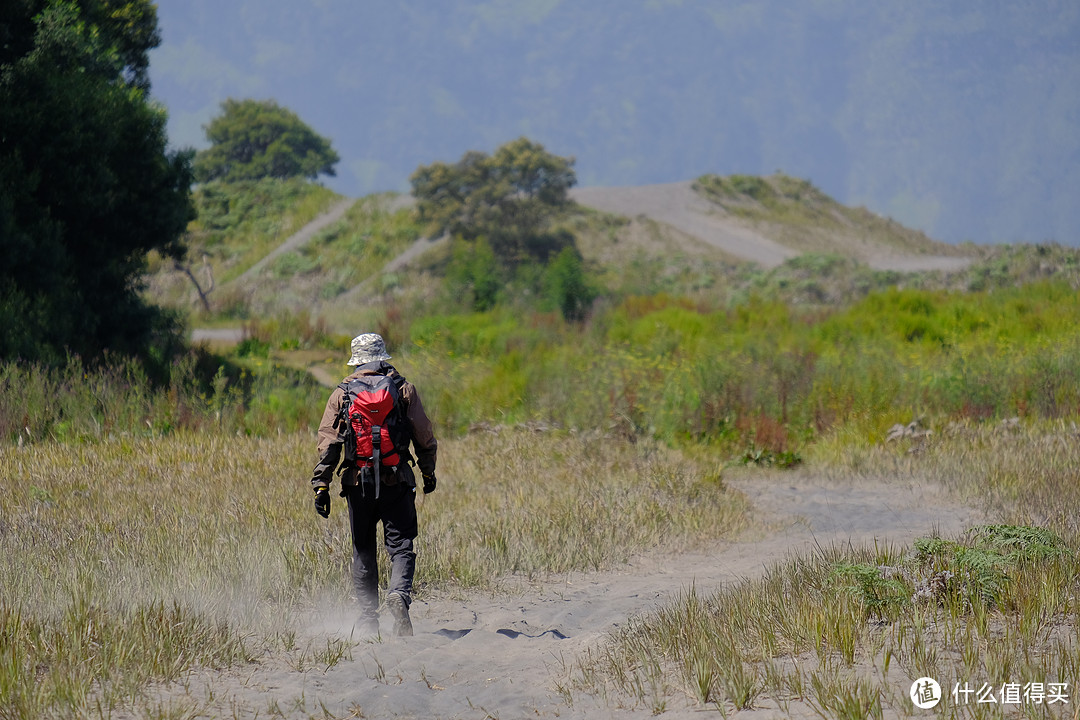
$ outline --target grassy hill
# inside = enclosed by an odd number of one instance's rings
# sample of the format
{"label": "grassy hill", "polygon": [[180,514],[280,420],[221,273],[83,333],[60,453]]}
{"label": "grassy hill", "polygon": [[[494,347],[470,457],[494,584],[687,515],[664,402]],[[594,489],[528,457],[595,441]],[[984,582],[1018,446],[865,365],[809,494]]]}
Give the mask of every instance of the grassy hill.
{"label": "grassy hill", "polygon": [[[325,187],[299,179],[285,181],[268,179],[225,185],[213,183],[197,188],[193,195],[197,216],[189,225],[187,265],[205,291],[211,287],[220,288],[239,276],[306,224],[328,209],[340,197]],[[149,259],[146,294],[158,304],[186,311],[195,307],[198,297],[191,280],[169,262],[153,253]],[[218,312],[224,311],[223,303],[217,302]]]}
{"label": "grassy hill", "polygon": [[[638,213],[633,201],[615,204],[625,212],[604,212],[578,202],[556,224],[574,235],[601,298],[661,292],[732,303],[752,292],[795,302],[832,304],[852,300],[872,290],[898,284],[905,287],[977,289],[1074,272],[1074,251],[1055,245],[982,246],[945,244],[868,210],[841,205],[807,181],[780,174],[767,177],[703,175],[691,184],[702,205],[693,212],[753,240],[772,242],[790,252],[783,262],[767,267],[682,229],[666,215]],[[253,278],[237,279],[307,223],[343,199],[325,188],[306,182],[265,181],[227,186],[212,184],[196,191],[198,217],[190,226],[188,268],[204,289],[213,284],[210,313],[201,310],[192,279],[158,257],[151,257],[146,294],[156,302],[191,313],[195,325],[237,323],[304,311],[343,326],[368,319],[357,309],[382,304],[387,297],[420,313],[443,293],[451,252],[445,245],[417,243],[424,230],[414,221],[408,197],[391,193],[360,199],[342,218],[293,251],[281,254]],[[408,262],[386,266],[410,250]],[[633,188],[610,188],[609,192],[628,192]]]}
{"label": "grassy hill", "polygon": [[693,189],[727,213],[747,221],[766,235],[802,253],[838,253],[868,262],[884,255],[937,255],[949,257],[963,257],[971,254],[961,248],[932,240],[924,232],[912,229],[860,207],[854,208],[839,203],[808,181],[778,173],[768,177],[741,175],[728,176],[706,175],[697,179]]}
{"label": "grassy hill", "polygon": [[[838,307],[889,287],[977,291],[1055,277],[1076,282],[1077,252],[1057,245],[951,246],[862,208],[844,207],[807,181],[779,174],[767,177],[703,175],[687,187],[700,203],[682,214],[707,218],[713,225],[695,235],[686,231],[675,212],[640,214],[634,188],[610,188],[622,213],[601,211],[575,202],[555,223],[574,235],[601,310],[629,296],[666,294],[717,307],[730,307],[755,297],[803,306]],[[379,326],[406,339],[391,326],[440,311],[465,311],[461,288],[446,280],[453,261],[450,246],[421,239],[423,228],[414,220],[410,198],[391,193],[359,199],[342,217],[293,250],[278,255],[251,277],[253,267],[293,234],[343,199],[320,186],[300,181],[212,184],[196,190],[197,216],[190,228],[187,268],[207,293],[209,312],[201,306],[192,278],[158,257],[151,257],[146,294],[154,301],[188,314],[194,326],[247,324],[251,333],[270,326],[319,323],[325,333],[349,335],[358,325]],[[745,242],[772,242],[790,255],[771,267],[752,262],[706,237],[717,228],[737,231]],[[537,310],[537,287],[505,287],[502,303]],[[908,266],[932,269],[904,271]]]}

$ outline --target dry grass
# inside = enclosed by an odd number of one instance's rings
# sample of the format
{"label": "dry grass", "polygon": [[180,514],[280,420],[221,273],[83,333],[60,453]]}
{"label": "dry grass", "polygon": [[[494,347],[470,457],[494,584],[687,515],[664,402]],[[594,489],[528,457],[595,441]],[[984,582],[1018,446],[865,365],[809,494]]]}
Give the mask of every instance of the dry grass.
{"label": "dry grass", "polygon": [[447,479],[447,496],[430,509],[424,507],[425,549],[419,572],[426,582],[483,585],[510,572],[530,576],[607,567],[664,543],[674,549],[733,534],[747,526],[745,499],[725,488],[717,468],[645,440],[632,444],[612,436],[507,430],[479,432],[440,450]]}
{"label": "dry grass", "polygon": [[[924,676],[938,678],[946,696],[937,711],[947,717],[999,717],[1003,714],[1056,718],[1073,707],[1048,701],[1052,683],[1068,683],[1065,693],[1075,702],[1075,683],[1080,671],[1080,559],[1077,555],[1079,489],[1075,480],[1080,454],[1073,426],[1007,424],[991,426],[952,426],[948,432],[897,445],[868,447],[855,451],[843,441],[819,450],[821,457],[833,453],[827,472],[854,483],[864,476],[940,482],[1008,524],[973,529],[961,538],[929,538],[910,548],[887,547],[830,549],[771,568],[763,577],[704,597],[694,592],[636,622],[580,661],[571,679],[579,689],[608,696],[613,703],[662,709],[677,703],[716,707],[725,712],[753,707],[841,718],[876,717],[917,712],[907,694],[914,679]],[[985,682],[1001,693],[1005,684],[1041,683],[1047,694],[1042,703],[978,704],[975,695],[950,697],[955,684],[978,691]]]}
{"label": "dry grass", "polygon": [[953,422],[931,430],[928,436],[882,444],[868,443],[853,435],[842,434],[816,444],[811,457],[828,473],[841,477],[914,477],[949,488],[968,501],[978,503],[988,516],[1006,523],[1045,526],[1067,537],[1080,537],[1080,484],[1076,480],[1080,459],[1080,431],[1074,419],[1046,421],[1011,419],[995,423]]}
{"label": "dry grass", "polygon": [[[244,663],[264,652],[285,653],[296,661],[332,664],[348,652],[346,647],[307,648],[296,645],[295,619],[318,602],[348,606],[346,572],[350,553],[343,501],[335,499],[329,523],[316,517],[307,480],[314,461],[313,438],[306,433],[259,439],[208,434],[178,434],[158,439],[114,439],[92,444],[45,443],[0,451],[0,676],[0,718],[105,714],[132,702],[150,679],[176,680],[194,666],[220,667]],[[737,531],[744,523],[742,498],[725,490],[714,468],[648,443],[631,444],[609,437],[504,430],[446,441],[441,448],[440,488],[422,504],[418,578],[420,593],[448,587],[493,588],[511,572],[529,575],[608,566],[653,546],[661,536],[675,547]]]}

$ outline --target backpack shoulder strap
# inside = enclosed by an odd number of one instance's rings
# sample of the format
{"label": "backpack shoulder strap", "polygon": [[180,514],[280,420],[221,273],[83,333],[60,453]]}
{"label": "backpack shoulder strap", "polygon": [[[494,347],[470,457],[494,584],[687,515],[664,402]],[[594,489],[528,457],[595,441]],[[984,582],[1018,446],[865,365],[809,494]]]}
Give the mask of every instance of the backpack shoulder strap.
{"label": "backpack shoulder strap", "polygon": [[347,414],[347,410],[349,403],[349,381],[341,381],[336,387],[342,391],[342,396],[339,402],[338,414],[338,418],[344,418]]}
{"label": "backpack shoulder strap", "polygon": [[345,469],[355,465],[356,457],[356,447],[355,434],[349,416],[349,412],[351,401],[350,380],[345,380],[337,386],[343,393],[335,424],[343,445],[340,462],[337,469],[339,476]]}

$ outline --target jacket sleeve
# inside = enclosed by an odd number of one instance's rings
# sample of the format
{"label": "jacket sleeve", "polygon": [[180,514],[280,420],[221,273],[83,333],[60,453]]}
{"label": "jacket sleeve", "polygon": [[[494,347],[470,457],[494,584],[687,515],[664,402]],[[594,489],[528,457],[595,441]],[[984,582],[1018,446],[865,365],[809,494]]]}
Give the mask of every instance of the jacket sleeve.
{"label": "jacket sleeve", "polygon": [[339,386],[331,394],[328,400],[319,426],[317,442],[317,448],[320,458],[314,469],[311,483],[313,488],[328,487],[333,479],[333,473],[340,461],[342,444],[344,439],[342,430],[339,426],[340,407],[344,394]]}
{"label": "jacket sleeve", "polygon": [[426,414],[419,393],[411,383],[405,382],[402,388],[402,393],[407,405],[407,410],[406,414],[411,427],[413,444],[418,466],[423,474],[434,473],[436,467],[438,443],[434,435],[432,423]]}

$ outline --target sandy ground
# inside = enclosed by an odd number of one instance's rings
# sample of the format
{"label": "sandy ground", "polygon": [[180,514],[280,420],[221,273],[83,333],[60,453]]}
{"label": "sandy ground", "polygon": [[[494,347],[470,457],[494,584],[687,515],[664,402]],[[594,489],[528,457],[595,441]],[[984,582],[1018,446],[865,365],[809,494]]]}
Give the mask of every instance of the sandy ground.
{"label": "sandy ground", "polygon": [[766,268],[778,266],[785,260],[796,255],[794,251],[730,220],[692,189],[692,180],[675,183],[628,187],[593,187],[571,189],[570,196],[580,204],[606,212],[632,218],[643,216],[665,224],[735,257],[756,262]]}
{"label": "sandy ground", "polygon": [[[758,233],[703,198],[693,190],[693,181],[680,182],[645,186],[573,188],[569,196],[582,205],[606,212],[632,218],[645,217],[670,227],[734,257],[754,262],[766,268],[778,266],[798,252]],[[875,269],[911,272],[934,270],[959,270],[970,262],[969,258],[925,255],[906,255],[885,247],[862,246],[856,256],[866,255],[866,263]],[[836,246],[835,252],[845,252],[842,242]]]}
{"label": "sandy ground", "polygon": [[[382,640],[357,643],[348,658],[329,668],[299,668],[281,658],[267,657],[248,667],[221,673],[197,672],[180,684],[160,689],[160,698],[173,707],[198,708],[199,717],[266,717],[276,709],[286,717],[328,716],[379,718],[651,718],[651,709],[619,707],[630,698],[604,700],[575,690],[568,700],[557,688],[584,650],[596,646],[631,617],[660,606],[692,586],[704,593],[759,575],[766,567],[797,554],[813,553],[818,546],[880,542],[908,546],[915,538],[937,532],[950,536],[981,520],[976,512],[956,504],[935,487],[908,482],[869,481],[856,486],[839,486],[803,470],[732,483],[752,499],[765,526],[744,539],[674,556],[655,553],[608,572],[569,575],[539,582],[510,579],[502,592],[428,596],[413,603],[415,635],[409,638],[390,637],[392,618],[382,619]],[[299,645],[325,646],[326,639],[350,637],[353,618],[348,608],[328,609],[302,623]],[[812,716],[812,709],[794,703],[784,712],[767,704],[736,714],[744,718]],[[717,710],[697,707],[686,698],[675,697],[663,718],[720,716]],[[426,501],[438,502],[438,493]]]}

